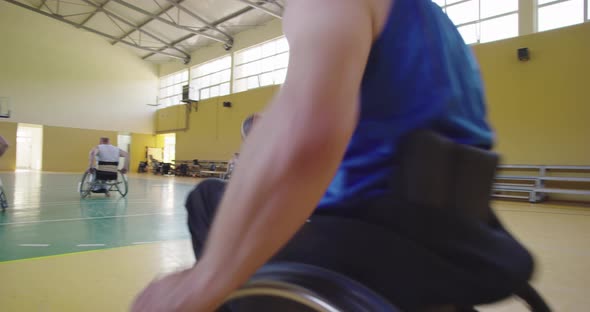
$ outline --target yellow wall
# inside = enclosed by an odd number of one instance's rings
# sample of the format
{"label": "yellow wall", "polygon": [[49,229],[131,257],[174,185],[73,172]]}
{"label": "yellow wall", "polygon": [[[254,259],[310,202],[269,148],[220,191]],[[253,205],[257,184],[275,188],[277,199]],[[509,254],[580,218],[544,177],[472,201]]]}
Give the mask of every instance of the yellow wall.
{"label": "yellow wall", "polygon": [[[503,163],[578,165],[590,165],[590,97],[588,92],[590,68],[590,23],[477,46],[473,49],[480,63],[486,87],[491,122],[497,134],[497,149],[503,156]],[[531,54],[531,61],[521,63],[517,58],[517,48],[528,47]]]}
{"label": "yellow wall", "polygon": [[146,147],[155,147],[156,143],[155,136],[150,134],[142,134],[132,133],[131,136],[130,161],[130,171],[135,172],[138,167],[140,161],[146,161]]}
{"label": "yellow wall", "polygon": [[115,129],[119,131],[143,133],[153,133],[154,108],[145,104],[155,103],[158,90],[158,65],[146,61],[122,44],[113,46],[104,38],[16,6],[0,0],[0,96],[10,98],[12,103],[11,117],[10,121],[51,126],[108,130]]}
{"label": "yellow wall", "polygon": [[187,128],[187,105],[175,105],[162,109],[158,110],[156,114],[156,132],[170,132],[175,131],[182,130]]}
{"label": "yellow wall", "polygon": [[44,171],[68,172],[83,172],[88,166],[88,159],[90,150],[99,143],[99,138],[105,136],[110,138],[113,145],[117,145],[117,132],[70,128],[48,126],[44,126],[43,141],[43,160],[42,162]]}
{"label": "yellow wall", "polygon": [[17,130],[18,124],[11,122],[0,122],[0,133],[7,141],[9,145],[8,149],[2,157],[0,157],[0,170],[15,170],[16,166],[16,142]]}
{"label": "yellow wall", "polygon": [[[230,95],[202,101],[198,103],[198,110],[190,112],[189,130],[176,133],[176,159],[181,160],[203,159],[208,160],[225,160],[230,159],[232,154],[239,150],[241,142],[240,129],[242,121],[250,114],[262,111],[271,100],[279,87],[273,86]],[[229,108],[223,107],[223,102],[230,101],[233,107]]]}

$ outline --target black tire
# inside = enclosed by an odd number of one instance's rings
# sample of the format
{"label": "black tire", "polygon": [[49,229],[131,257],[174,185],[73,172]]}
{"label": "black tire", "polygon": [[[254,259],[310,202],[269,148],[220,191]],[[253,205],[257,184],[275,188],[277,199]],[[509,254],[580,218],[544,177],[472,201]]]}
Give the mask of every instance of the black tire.
{"label": "black tire", "polygon": [[121,196],[124,197],[127,195],[128,191],[128,181],[126,175],[124,174],[120,171],[118,171],[117,178],[116,187]]}
{"label": "black tire", "polygon": [[86,198],[91,192],[93,185],[93,180],[94,176],[92,173],[86,172],[82,175],[82,179],[79,185],[79,192],[82,199]]}
{"label": "black tire", "polygon": [[[359,283],[338,273],[314,266],[303,264],[283,262],[266,265],[261,269],[241,288],[233,294],[220,311],[306,311],[329,312],[345,311],[366,312],[398,312],[399,310],[377,294]],[[299,308],[294,308],[295,304]]]}

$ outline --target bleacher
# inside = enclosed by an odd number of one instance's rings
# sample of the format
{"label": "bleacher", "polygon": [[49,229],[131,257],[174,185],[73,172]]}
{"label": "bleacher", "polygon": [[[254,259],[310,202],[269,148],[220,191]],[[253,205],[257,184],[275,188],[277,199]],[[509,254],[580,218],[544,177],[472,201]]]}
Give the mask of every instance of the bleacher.
{"label": "bleacher", "polygon": [[590,166],[571,166],[549,165],[500,165],[493,187],[492,196],[500,198],[523,199],[533,203],[540,202],[546,199],[549,194],[574,195],[585,196],[590,195]]}

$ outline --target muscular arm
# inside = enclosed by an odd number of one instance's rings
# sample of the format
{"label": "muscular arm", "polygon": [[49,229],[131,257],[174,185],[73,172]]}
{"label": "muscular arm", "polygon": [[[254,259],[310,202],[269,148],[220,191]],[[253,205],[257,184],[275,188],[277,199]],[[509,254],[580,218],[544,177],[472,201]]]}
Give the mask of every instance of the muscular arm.
{"label": "muscular arm", "polygon": [[125,159],[124,165],[122,169],[126,172],[128,171],[129,167],[129,165],[130,161],[128,152],[125,151],[121,149],[119,149],[119,155],[120,157],[124,157]]}
{"label": "muscular arm", "polygon": [[96,161],[96,155],[98,152],[98,148],[96,147],[92,149],[89,154],[89,164],[88,168],[89,170],[95,167]]}
{"label": "muscular arm", "polygon": [[230,292],[244,282],[291,238],[311,214],[327,188],[337,169],[356,123],[360,85],[373,38],[372,19],[366,2],[353,0],[300,0],[289,2],[284,19],[284,29],[291,47],[288,75],[280,93],[252,133],[244,147],[233,178],[221,203],[202,258],[194,269],[196,293],[206,295],[208,299],[198,298],[194,300],[208,301],[203,310],[211,310]]}

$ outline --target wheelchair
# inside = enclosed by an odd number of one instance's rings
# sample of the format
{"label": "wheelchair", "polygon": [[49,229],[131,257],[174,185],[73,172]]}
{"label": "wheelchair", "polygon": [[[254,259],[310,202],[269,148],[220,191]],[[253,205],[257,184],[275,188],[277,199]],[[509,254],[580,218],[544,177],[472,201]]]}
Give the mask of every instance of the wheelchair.
{"label": "wheelchair", "polygon": [[87,171],[83,174],[81,182],[79,184],[79,192],[82,199],[86,198],[92,193],[108,193],[111,191],[117,191],[124,198],[128,192],[128,181],[126,175],[117,169],[118,165],[118,162],[105,162],[99,161],[98,166],[94,172]]}
{"label": "wheelchair", "polygon": [[[412,306],[416,303],[431,304],[420,294],[412,298],[409,306],[398,299],[396,291],[403,290],[414,274],[422,276],[422,280],[432,272],[445,272],[449,274],[432,276],[454,276],[455,268],[448,259],[440,260],[438,253],[423,247],[432,245],[439,235],[444,239],[456,237],[457,227],[479,228],[483,225],[503,229],[489,206],[490,186],[498,161],[498,156],[487,151],[458,145],[427,131],[418,131],[401,143],[397,163],[396,176],[391,180],[393,192],[391,198],[393,203],[411,208],[401,212],[400,227],[394,232],[382,226],[352,218],[328,216],[313,216],[287,245],[246,283],[227,298],[219,312],[288,311],[317,312],[374,312],[423,311]],[[506,254],[504,259],[508,259],[506,268],[495,262],[496,258],[486,258],[497,251],[495,242],[480,247],[479,241],[468,248],[478,248],[478,265],[469,267],[458,266],[474,278],[454,280],[470,295],[465,302],[439,302],[453,299],[435,298],[432,303],[457,306],[458,311],[476,311],[473,306],[492,303],[513,296],[518,297],[532,312],[551,312],[550,307],[529,283],[532,266],[521,253]],[[445,279],[439,280],[435,278],[422,287],[415,287],[427,291],[428,296],[437,296],[438,290],[445,287]],[[367,258],[366,263],[350,259],[350,251]],[[321,251],[324,257],[314,258],[313,253]],[[421,214],[420,207],[429,207],[426,214]],[[384,252],[383,247],[394,248],[395,252]],[[483,269],[488,273],[482,275],[473,275]],[[387,274],[379,274],[379,268],[388,270]],[[361,272],[371,272],[370,277],[364,277]],[[396,275],[401,279],[396,284]],[[497,287],[493,283],[500,281]]]}
{"label": "wheelchair", "polygon": [[2,180],[0,178],[0,208],[4,211],[9,206],[5,191],[4,189]]}

